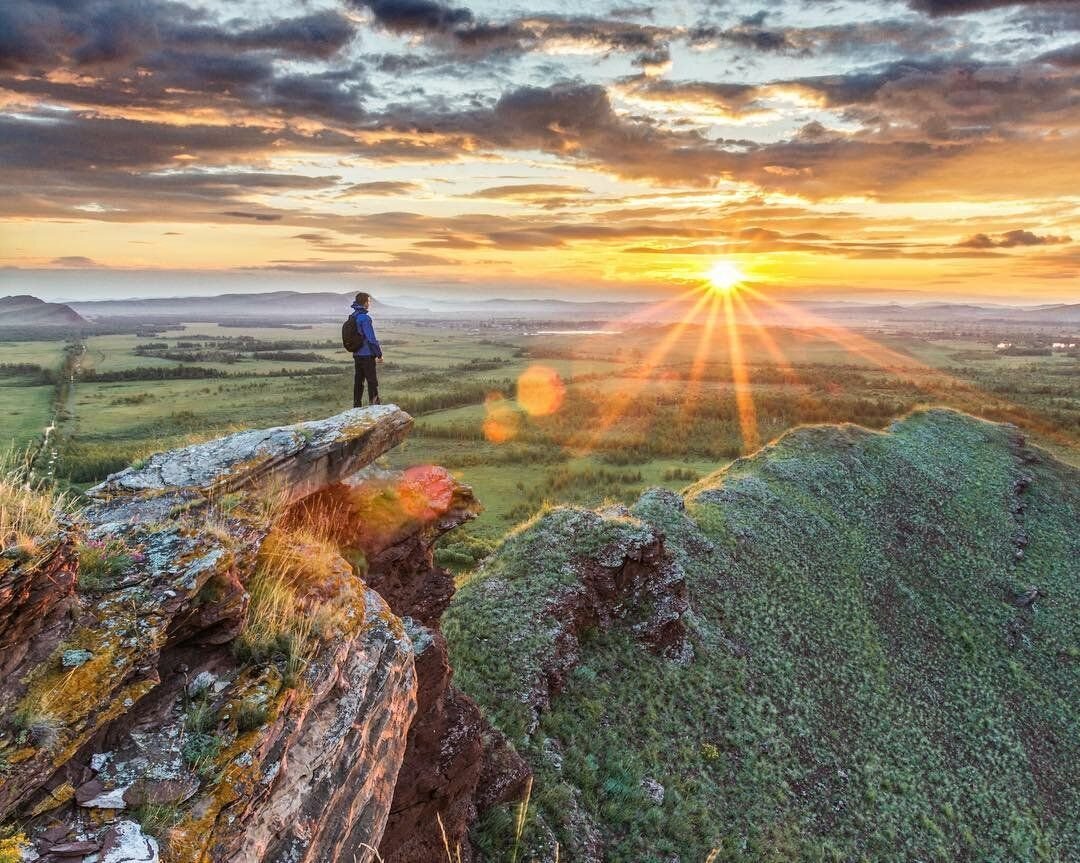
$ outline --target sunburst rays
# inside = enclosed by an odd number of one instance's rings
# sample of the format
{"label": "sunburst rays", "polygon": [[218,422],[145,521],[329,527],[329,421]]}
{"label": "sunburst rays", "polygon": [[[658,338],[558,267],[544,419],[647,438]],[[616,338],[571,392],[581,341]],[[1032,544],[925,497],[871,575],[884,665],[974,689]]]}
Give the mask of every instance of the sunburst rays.
{"label": "sunburst rays", "polygon": [[[799,388],[801,402],[823,416],[831,415],[826,399],[800,377],[785,340],[778,340],[774,327],[778,321],[785,327],[833,344],[871,369],[887,372],[889,380],[925,394],[926,402],[945,403],[975,413],[994,413],[997,418],[1025,424],[1057,440],[1054,429],[975,385],[821,315],[769,295],[763,288],[746,282],[740,270],[737,282],[732,272],[704,280],[668,300],[610,322],[608,329],[620,331],[651,324],[657,328],[655,344],[609,392],[598,391],[587,427],[563,429],[562,444],[580,456],[617,446],[632,446],[636,434],[681,434],[682,429],[659,430],[657,414],[645,401],[654,398],[678,402],[678,414],[665,413],[667,423],[692,424],[705,403],[701,395],[706,386],[731,386],[732,420],[738,424],[742,452],[749,453],[762,445],[764,428],[775,427],[777,419],[760,415],[758,404],[762,387],[778,383]],[[673,396],[665,380],[674,376],[685,385],[682,392]],[[724,367],[728,382],[710,372]],[[622,423],[626,433],[612,437]],[[779,369],[783,375],[768,374],[771,369]],[[588,348],[578,352],[588,357]]]}

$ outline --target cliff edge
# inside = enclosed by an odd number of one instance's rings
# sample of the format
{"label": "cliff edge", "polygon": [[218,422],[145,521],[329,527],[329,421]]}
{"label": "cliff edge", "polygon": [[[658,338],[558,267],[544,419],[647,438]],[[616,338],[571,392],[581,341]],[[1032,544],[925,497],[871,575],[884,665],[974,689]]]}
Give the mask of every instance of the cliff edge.
{"label": "cliff edge", "polygon": [[247,432],[151,457],[90,490],[92,501],[31,557],[13,548],[0,561],[0,821],[19,826],[7,843],[25,858],[43,861],[236,861],[353,861],[386,860],[436,860],[440,813],[449,841],[469,849],[465,831],[476,816],[488,727],[471,701],[453,689],[438,618],[453,592],[453,579],[432,563],[431,546],[440,535],[474,516],[479,507],[470,490],[436,467],[386,473],[370,465],[407,435],[413,420],[395,406],[378,406],[299,425]]}

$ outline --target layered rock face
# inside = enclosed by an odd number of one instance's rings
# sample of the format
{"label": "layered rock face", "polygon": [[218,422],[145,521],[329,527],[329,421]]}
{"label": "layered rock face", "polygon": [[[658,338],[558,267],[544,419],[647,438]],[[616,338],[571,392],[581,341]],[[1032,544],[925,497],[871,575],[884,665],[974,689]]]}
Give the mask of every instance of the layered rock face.
{"label": "layered rock face", "polygon": [[446,848],[463,861],[473,859],[466,832],[481,808],[487,808],[519,795],[529,774],[528,768],[489,726],[474,703],[453,686],[445,639],[437,626],[454,593],[453,575],[433,563],[432,544],[440,535],[475,515],[479,507],[472,494],[441,469],[422,465],[396,474],[370,469],[309,497],[292,512],[292,519],[333,525],[334,542],[349,556],[362,558],[365,582],[385,599],[394,613],[401,616],[413,638],[418,689],[417,715],[408,732],[407,747],[385,832],[378,850],[385,863],[446,860]]}
{"label": "layered rock face", "polygon": [[91,490],[94,500],[35,563],[7,564],[0,579],[0,820],[21,825],[26,858],[47,861],[236,861],[374,861],[381,842],[388,860],[435,861],[446,855],[430,841],[440,815],[450,842],[468,848],[466,829],[475,816],[487,727],[473,704],[453,689],[438,618],[453,592],[453,579],[432,564],[431,543],[478,511],[471,493],[438,467],[393,474],[364,468],[407,435],[412,419],[394,406],[380,406],[296,426],[244,433],[154,457]]}

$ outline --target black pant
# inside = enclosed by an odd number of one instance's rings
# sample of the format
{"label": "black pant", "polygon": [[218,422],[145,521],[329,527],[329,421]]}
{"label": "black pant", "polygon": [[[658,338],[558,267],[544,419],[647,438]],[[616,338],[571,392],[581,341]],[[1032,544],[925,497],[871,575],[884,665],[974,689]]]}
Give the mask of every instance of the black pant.
{"label": "black pant", "polygon": [[375,357],[354,357],[355,370],[354,383],[354,408],[362,405],[365,380],[367,383],[369,398],[369,404],[378,404],[378,383]]}

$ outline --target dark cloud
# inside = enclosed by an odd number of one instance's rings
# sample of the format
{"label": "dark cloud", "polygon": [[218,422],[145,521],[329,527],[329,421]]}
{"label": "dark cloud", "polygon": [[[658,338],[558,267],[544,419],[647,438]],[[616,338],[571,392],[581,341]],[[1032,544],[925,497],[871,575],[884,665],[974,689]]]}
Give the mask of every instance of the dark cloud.
{"label": "dark cloud", "polygon": [[227,38],[222,44],[245,50],[269,50],[296,57],[308,57],[326,59],[333,56],[352,40],[355,34],[355,27],[351,21],[339,12],[327,10],[295,18],[283,19],[261,27],[239,31]]}
{"label": "dark cloud", "polygon": [[764,109],[760,100],[763,94],[761,85],[698,81],[685,81],[651,78],[641,76],[623,81],[623,86],[628,94],[659,102],[693,102],[735,114],[749,113]]}
{"label": "dark cloud", "polygon": [[320,140],[256,127],[234,127],[111,119],[71,112],[43,113],[33,119],[0,115],[0,152],[5,192],[4,212],[55,217],[67,216],[91,203],[93,217],[117,221],[145,219],[166,211],[172,219],[213,219],[223,211],[249,211],[247,202],[252,194],[331,188],[340,182],[336,175],[308,176],[302,173],[228,169],[229,165],[257,156],[281,145],[316,147]]}
{"label": "dark cloud", "polygon": [[229,156],[261,151],[275,143],[275,135],[257,127],[230,127],[202,124],[176,125],[166,122],[143,122],[126,119],[110,119],[83,114],[41,112],[32,120],[0,114],[0,158],[7,171],[29,170],[86,171],[117,169],[131,170],[179,166],[177,158],[190,154]]}
{"label": "dark cloud", "polygon": [[1064,68],[1080,69],[1080,43],[1069,46],[1042,54],[1037,60]]}
{"label": "dark cloud", "polygon": [[[355,35],[355,25],[340,13],[325,11],[251,27],[241,21],[222,22],[179,2],[135,2],[131,0],[66,0],[59,2],[8,0],[0,8],[0,71],[19,73],[0,78],[0,87],[36,98],[87,105],[148,106],[177,110],[213,108],[316,117],[339,122],[357,122],[363,115],[361,99],[369,90],[361,68],[354,65],[305,73],[281,65],[280,60],[325,60],[338,53]],[[94,76],[93,87],[48,75],[54,70],[74,70]]]}
{"label": "dark cloud", "polygon": [[171,51],[191,50],[196,51],[221,50],[229,52],[259,51],[304,58],[329,58],[347,44],[355,34],[355,27],[343,14],[325,11],[279,20],[255,27],[246,27],[243,21],[220,22],[206,12],[178,2],[149,2],[138,0],[7,0],[0,8],[0,69],[31,71],[63,65],[79,68],[134,64],[163,49]]}
{"label": "dark cloud", "polygon": [[369,9],[377,22],[387,29],[401,33],[446,33],[474,23],[472,12],[465,8],[456,8],[431,0],[357,0],[356,5]]}
{"label": "dark cloud", "polygon": [[251,220],[261,222],[270,222],[279,221],[283,218],[282,214],[241,211],[226,211],[221,214],[222,215],[234,218]]}
{"label": "dark cloud", "polygon": [[[422,37],[441,50],[477,57],[513,56],[533,51],[542,51],[547,45],[571,43],[612,52],[632,53],[636,64],[648,70],[665,66],[670,60],[669,40],[681,34],[682,30],[638,23],[616,17],[602,18],[585,15],[544,14],[513,18],[503,22],[490,22],[476,18],[469,9],[430,0],[348,0],[355,6],[368,9],[378,25],[391,32]],[[385,57],[379,60],[381,65],[417,66],[416,58]]]}
{"label": "dark cloud", "polygon": [[883,49],[893,52],[918,53],[954,39],[949,29],[943,25],[916,19],[893,19],[873,20],[836,25],[771,27],[762,27],[764,17],[755,16],[734,27],[725,28],[709,25],[699,25],[686,32],[687,41],[698,48],[725,45],[758,53],[773,53],[801,56],[827,54],[880,56]]}
{"label": "dark cloud", "polygon": [[1048,123],[1075,123],[1075,83],[1066,76],[1051,74],[1043,63],[1028,67],[971,64],[960,67],[942,62],[896,63],[853,74],[775,82],[754,90],[712,91],[709,96],[752,106],[754,97],[789,88],[814,95],[824,106],[863,128],[843,135],[812,124],[789,139],[770,142],[712,139],[693,129],[666,128],[647,117],[617,114],[604,87],[575,81],[507,89],[491,107],[426,110],[404,105],[372,120],[383,148],[416,150],[431,158],[416,135],[462,153],[538,150],[625,178],[704,188],[729,178],[814,197],[848,194],[879,196],[916,193],[944,199],[966,188],[1013,198],[1019,190],[1006,174],[979,168],[980,162],[1021,147],[1036,147],[1040,153],[1040,172],[1026,179],[1026,194],[1057,194],[1068,176],[1076,174],[1068,137],[1031,135],[1030,131]]}
{"label": "dark cloud", "polygon": [[67,268],[94,268],[101,267],[101,264],[86,256],[74,255],[55,257],[50,263],[53,266]]}
{"label": "dark cloud", "polygon": [[1027,6],[1068,6],[1076,0],[908,0],[909,6],[915,10],[927,13],[933,16],[945,16],[971,13],[1006,7]]}
{"label": "dark cloud", "polygon": [[392,196],[410,194],[422,191],[422,186],[414,182],[402,181],[375,181],[351,185],[341,193],[341,197],[370,196]]}
{"label": "dark cloud", "polygon": [[752,26],[740,26],[735,28],[717,32],[716,37],[737,46],[764,52],[794,52],[798,47],[789,39],[787,34],[780,30],[765,29]]}
{"label": "dark cloud", "polygon": [[979,233],[957,244],[958,247],[977,249],[1007,248],[1065,244],[1071,242],[1071,238],[1067,236],[1039,235],[1027,230],[1019,229],[1003,233],[996,239],[985,233]]}
{"label": "dark cloud", "polygon": [[787,86],[814,94],[830,109],[841,110],[844,119],[858,122],[881,137],[929,141],[967,140],[1019,134],[1031,123],[1075,125],[1077,118],[1077,92],[1080,76],[1048,70],[1044,64],[1018,65],[971,62],[958,63],[941,59],[927,62],[899,61],[866,71],[777,82],[776,86]]}

